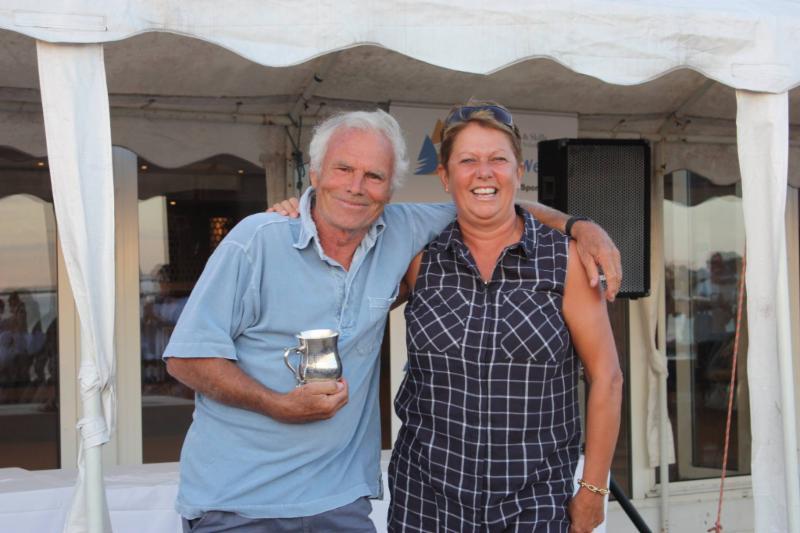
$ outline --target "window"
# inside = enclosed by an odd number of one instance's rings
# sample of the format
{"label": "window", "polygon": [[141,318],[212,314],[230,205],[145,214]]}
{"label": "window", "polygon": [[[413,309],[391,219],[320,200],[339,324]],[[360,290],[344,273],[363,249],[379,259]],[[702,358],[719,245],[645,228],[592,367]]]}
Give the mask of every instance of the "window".
{"label": "window", "polygon": [[58,322],[56,259],[56,228],[49,174],[45,158],[35,158],[9,148],[0,148],[0,234],[0,467],[19,467],[29,469],[51,469],[60,467],[59,431]]}
{"label": "window", "polygon": [[[666,341],[669,373],[668,384],[668,408],[675,435],[676,464],[671,467],[670,480],[680,481],[721,476],[726,418],[736,325],[737,297],[744,250],[744,233],[740,185],[716,185],[707,179],[690,171],[677,171],[664,178],[664,256],[665,267]],[[750,474],[750,429],[746,370],[747,348],[746,316],[743,309],[734,398],[728,467],[729,475]]]}
{"label": "window", "polygon": [[264,210],[266,206],[266,182],[263,169],[231,156],[217,156],[204,161],[175,169],[161,168],[144,160],[139,160],[138,194],[139,198],[140,288],[143,459],[144,463],[176,461],[194,409],[193,392],[169,376],[161,357],[182,309],[209,256],[231,228],[245,216]]}

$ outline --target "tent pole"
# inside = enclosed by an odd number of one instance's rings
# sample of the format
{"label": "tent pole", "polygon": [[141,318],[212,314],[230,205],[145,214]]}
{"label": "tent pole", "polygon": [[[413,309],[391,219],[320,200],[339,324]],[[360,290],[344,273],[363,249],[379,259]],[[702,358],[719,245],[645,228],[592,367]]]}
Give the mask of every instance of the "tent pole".
{"label": "tent pole", "polygon": [[[86,482],[85,486],[87,507],[87,524],[89,533],[104,533],[104,510],[106,505],[103,481],[102,454],[102,444],[89,447],[84,440]],[[96,392],[84,400],[84,416],[91,419],[103,417],[100,393]]]}
{"label": "tent pole", "polygon": [[798,470],[791,361],[787,268],[786,263],[785,219],[789,133],[788,93],[772,94],[737,90],[737,134],[742,186],[742,201],[745,225],[747,256],[757,260],[748,264],[746,276],[748,328],[749,341],[747,366],[751,412],[752,464],[752,479],[754,499],[754,525],[756,531],[787,531],[799,533],[798,513],[800,509]]}
{"label": "tent pole", "polygon": [[786,247],[785,243],[780,248],[777,283],[777,314],[778,351],[781,387],[781,394],[783,433],[786,490],[789,531],[793,533],[800,533],[800,479],[798,475],[797,436],[795,404],[794,378],[791,343],[791,327],[789,315],[790,306],[788,280]]}
{"label": "tent pole", "polygon": [[660,532],[665,533],[669,531],[669,467],[668,446],[670,446],[668,439],[667,422],[668,418],[667,399],[667,375],[659,376],[659,435],[660,439],[659,462],[659,470],[661,491],[660,492]]}
{"label": "tent pole", "polygon": [[[659,439],[659,458],[660,498],[660,532],[665,533],[669,531],[670,487],[669,482],[669,454],[672,444],[670,440],[668,405],[668,372],[665,364],[664,371],[658,377]],[[664,140],[660,139],[654,144],[655,152],[655,159],[654,182],[652,201],[655,209],[650,208],[654,214],[658,213],[658,221],[652,225],[658,231],[663,231],[663,216],[662,212],[664,180]],[[666,321],[664,299],[665,289],[663,276],[658,276],[659,284],[656,297],[658,310],[656,323],[657,335],[657,347],[660,354],[666,354]],[[662,239],[652,239],[652,243],[663,243]],[[663,263],[657,268],[663,268]],[[658,254],[663,257],[663,253]]]}

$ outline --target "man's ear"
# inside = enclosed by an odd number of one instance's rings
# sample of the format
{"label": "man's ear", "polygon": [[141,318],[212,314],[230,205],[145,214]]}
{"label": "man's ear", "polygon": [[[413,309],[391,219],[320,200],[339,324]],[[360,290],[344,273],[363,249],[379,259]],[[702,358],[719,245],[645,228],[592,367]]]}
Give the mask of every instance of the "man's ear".
{"label": "man's ear", "polygon": [[312,169],[309,173],[309,177],[311,185],[314,189],[317,189],[318,173],[317,171],[313,170]]}

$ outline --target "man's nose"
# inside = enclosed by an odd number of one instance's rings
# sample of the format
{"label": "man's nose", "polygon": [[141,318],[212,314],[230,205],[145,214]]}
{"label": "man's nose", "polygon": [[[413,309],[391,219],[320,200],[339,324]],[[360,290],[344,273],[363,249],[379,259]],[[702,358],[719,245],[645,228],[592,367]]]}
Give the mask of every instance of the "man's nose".
{"label": "man's nose", "polygon": [[362,171],[357,170],[352,172],[348,188],[349,192],[356,194],[360,194],[363,188],[364,174]]}

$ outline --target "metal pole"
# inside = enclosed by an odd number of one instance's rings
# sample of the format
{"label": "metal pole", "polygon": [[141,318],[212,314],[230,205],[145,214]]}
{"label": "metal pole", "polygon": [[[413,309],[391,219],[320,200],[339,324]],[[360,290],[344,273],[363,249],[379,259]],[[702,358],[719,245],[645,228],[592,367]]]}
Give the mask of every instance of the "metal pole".
{"label": "metal pole", "polygon": [[[660,532],[665,533],[669,531],[669,455],[668,451],[672,445],[670,439],[668,410],[667,371],[658,376],[659,443],[660,510]],[[652,226],[657,237],[652,238],[653,245],[663,246],[662,239],[659,232],[663,231],[663,218],[662,214],[663,196],[663,174],[664,164],[663,139],[654,144],[656,161],[654,176],[655,182],[651,198],[652,214],[655,220]],[[657,299],[658,312],[657,329],[657,347],[660,354],[666,354],[665,308],[664,301],[665,281],[663,276],[658,276]],[[654,268],[663,268],[662,264]]]}
{"label": "metal pole", "polygon": [[[104,521],[106,504],[103,478],[102,457],[102,445],[84,447],[85,473],[85,485],[87,508],[87,524],[89,533],[105,533],[105,525]],[[100,392],[93,392],[88,398],[84,398],[84,416],[88,418],[103,417]]]}

